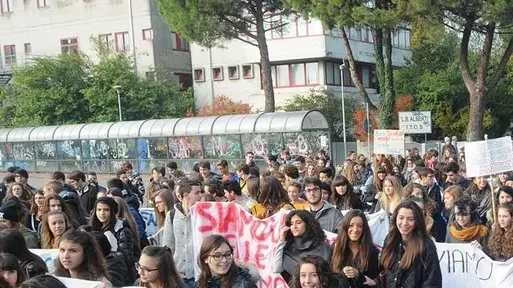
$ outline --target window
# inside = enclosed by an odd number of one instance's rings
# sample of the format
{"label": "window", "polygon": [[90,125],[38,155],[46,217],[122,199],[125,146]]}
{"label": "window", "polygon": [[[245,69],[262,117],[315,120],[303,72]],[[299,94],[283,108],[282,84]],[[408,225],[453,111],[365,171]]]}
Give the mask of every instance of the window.
{"label": "window", "polygon": [[340,86],[341,84],[341,78],[339,65],[341,64],[331,62],[327,62],[325,63],[326,77],[326,84],[329,85]]}
{"label": "window", "polygon": [[297,36],[307,36],[308,34],[308,21],[304,19],[301,17],[299,17],[296,21],[296,26]]}
{"label": "window", "polygon": [[13,8],[12,3],[13,0],[0,0],[0,10],[2,14],[6,13],[13,12]]}
{"label": "window", "polygon": [[117,32],[119,33],[115,33],[115,38],[116,52],[126,52],[130,51],[130,44],[128,32]]}
{"label": "window", "polygon": [[180,51],[189,51],[190,49],[188,41],[187,41],[183,39],[177,34],[173,32],[172,33],[172,40],[173,50]]}
{"label": "window", "polygon": [[192,87],[193,86],[192,81],[192,75],[189,73],[175,73],[175,77],[176,75],[178,78],[178,83],[180,84],[181,88],[185,90]]}
{"label": "window", "polygon": [[61,39],[61,53],[64,54],[78,54],[78,39],[76,38],[67,38],[65,39]]}
{"label": "window", "polygon": [[254,78],[253,69],[253,65],[251,64],[245,64],[247,65],[242,65],[242,71],[244,80],[245,79],[250,79]]}
{"label": "window", "polygon": [[290,70],[292,75],[291,80],[292,80],[291,85],[292,86],[301,86],[305,85],[305,65],[304,63],[300,63],[298,64],[294,64],[290,65],[291,69]]}
{"label": "window", "polygon": [[31,43],[25,43],[24,46],[24,51],[25,55],[29,55],[32,54]]}
{"label": "window", "polygon": [[42,8],[51,6],[50,5],[50,1],[52,0],[37,0],[38,8]]}
{"label": "window", "polygon": [[16,64],[16,50],[15,45],[6,45],[5,47],[4,45],[4,50],[5,64],[8,65]]}
{"label": "window", "polygon": [[[353,87],[355,86],[353,82],[351,77],[350,72],[348,69],[344,69],[343,72],[343,76],[344,86],[347,87]],[[361,80],[360,67],[357,66],[357,70],[358,78],[359,78],[361,82]]]}
{"label": "window", "polygon": [[204,73],[204,69],[202,68],[197,68],[199,69],[194,69],[194,81],[199,82],[204,82],[205,80]]}
{"label": "window", "polygon": [[318,63],[315,62],[311,63],[297,63],[285,65],[272,66],[272,71],[273,83],[274,87],[289,87],[298,86],[313,85],[318,84]]}
{"label": "window", "polygon": [[240,79],[239,71],[239,67],[237,66],[228,66],[228,72],[230,81],[231,80],[235,80]]}
{"label": "window", "polygon": [[150,27],[149,29],[144,29],[142,30],[143,34],[143,40],[153,40],[153,31]]}
{"label": "window", "polygon": [[101,55],[110,54],[113,50],[113,38],[112,33],[107,33],[109,34],[101,34],[98,36],[99,46],[99,51]]}
{"label": "window", "polygon": [[215,67],[212,69],[213,79],[215,81],[222,81],[224,79],[223,75],[223,71],[222,67]]}
{"label": "window", "polygon": [[316,62],[312,63],[306,63],[306,84],[309,85],[319,84],[318,77],[318,63]]}

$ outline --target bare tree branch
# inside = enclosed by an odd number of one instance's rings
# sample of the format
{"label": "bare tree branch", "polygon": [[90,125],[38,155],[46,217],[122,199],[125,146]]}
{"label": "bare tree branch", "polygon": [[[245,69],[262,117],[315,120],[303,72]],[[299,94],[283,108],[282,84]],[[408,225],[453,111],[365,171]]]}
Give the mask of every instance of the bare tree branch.
{"label": "bare tree branch", "polygon": [[502,56],[496,71],[487,84],[487,87],[490,88],[496,87],[499,81],[503,76],[504,75],[506,66],[513,53],[513,39],[511,39],[508,44],[507,48],[505,50],[503,55]]}

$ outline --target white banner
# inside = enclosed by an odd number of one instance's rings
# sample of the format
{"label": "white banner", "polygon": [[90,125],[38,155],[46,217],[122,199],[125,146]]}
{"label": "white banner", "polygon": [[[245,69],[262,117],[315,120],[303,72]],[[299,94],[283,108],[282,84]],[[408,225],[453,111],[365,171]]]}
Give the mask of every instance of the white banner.
{"label": "white banner", "polygon": [[513,171],[513,148],[511,136],[482,141],[466,142],[465,147],[466,169],[467,177],[471,177],[486,176],[509,171]]}
{"label": "white banner", "polygon": [[374,153],[379,154],[383,154],[388,155],[386,154],[397,155],[404,155],[404,132],[400,130],[374,130]]}
{"label": "white banner", "polygon": [[475,249],[469,244],[458,244],[436,243],[439,261],[442,274],[443,284],[443,288],[479,288],[502,287],[513,287],[513,258],[505,262],[493,261],[481,250]]}
{"label": "white banner", "polygon": [[51,272],[56,269],[55,268],[55,262],[54,262],[58,257],[59,253],[59,249],[29,249],[30,251],[40,257],[46,264],[48,268],[48,271]]}
{"label": "white banner", "polygon": [[89,281],[71,278],[63,277],[55,277],[58,278],[66,287],[73,288],[100,288],[104,287],[103,283],[98,281]]}
{"label": "white banner", "polygon": [[154,235],[160,229],[157,222],[154,209],[152,208],[140,208],[139,211],[146,225],[146,230],[145,230],[148,237]]}
{"label": "white banner", "polygon": [[399,130],[401,130],[406,134],[428,134],[432,133],[431,118],[431,111],[409,111],[407,112],[399,112]]}

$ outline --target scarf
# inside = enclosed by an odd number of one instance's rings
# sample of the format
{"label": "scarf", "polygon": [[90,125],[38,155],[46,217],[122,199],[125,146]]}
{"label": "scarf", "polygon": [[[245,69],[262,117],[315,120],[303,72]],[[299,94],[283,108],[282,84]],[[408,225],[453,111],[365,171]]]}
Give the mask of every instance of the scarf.
{"label": "scarf", "polygon": [[475,239],[479,237],[483,237],[487,235],[488,233],[488,228],[487,228],[483,225],[478,224],[480,225],[475,225],[465,228],[460,229],[462,230],[458,230],[455,225],[451,225],[450,228],[450,233],[457,239],[461,241],[470,241]]}

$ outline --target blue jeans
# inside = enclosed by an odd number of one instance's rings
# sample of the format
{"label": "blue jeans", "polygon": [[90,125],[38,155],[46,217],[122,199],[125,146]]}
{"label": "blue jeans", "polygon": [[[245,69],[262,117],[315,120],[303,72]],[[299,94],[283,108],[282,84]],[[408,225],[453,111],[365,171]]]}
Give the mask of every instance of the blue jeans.
{"label": "blue jeans", "polygon": [[183,282],[184,282],[186,288],[194,288],[195,284],[195,279],[193,278],[187,279],[183,278]]}

